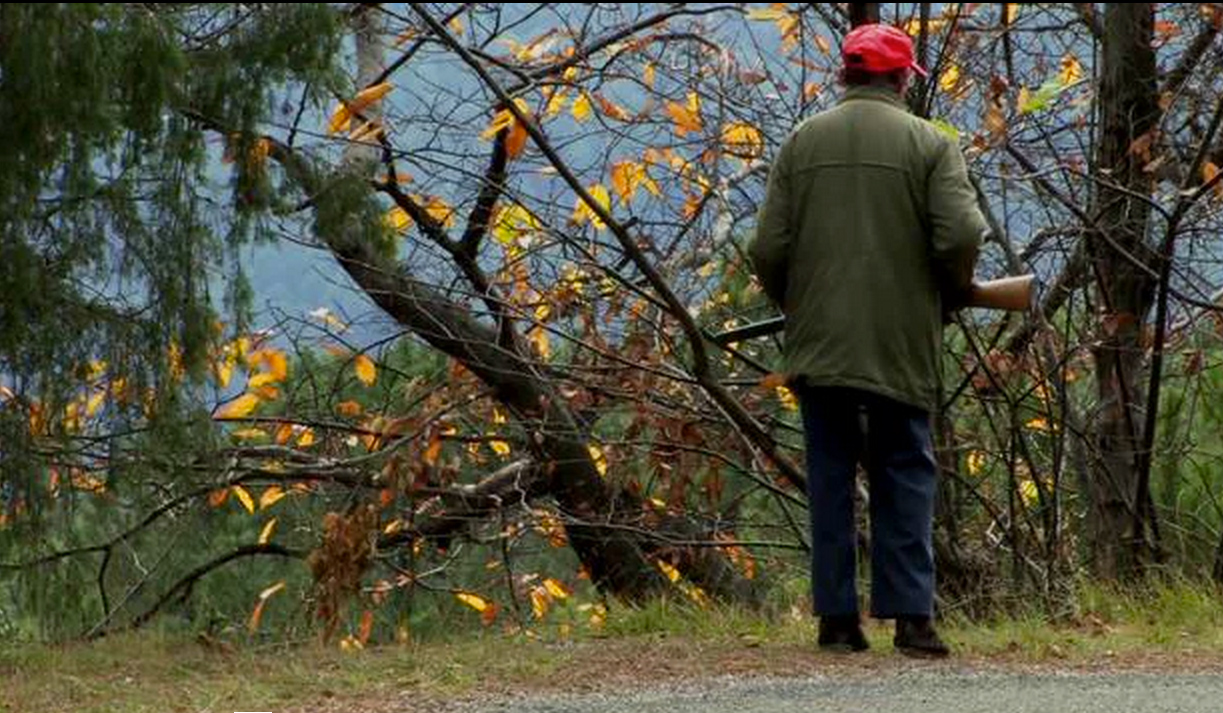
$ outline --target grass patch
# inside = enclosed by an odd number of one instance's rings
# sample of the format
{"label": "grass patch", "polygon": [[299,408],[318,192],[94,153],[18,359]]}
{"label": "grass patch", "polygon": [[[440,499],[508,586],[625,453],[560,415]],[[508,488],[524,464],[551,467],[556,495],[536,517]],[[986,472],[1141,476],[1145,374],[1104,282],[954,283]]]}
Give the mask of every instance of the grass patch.
{"label": "grass patch", "polygon": [[[112,638],[97,643],[59,646],[21,645],[0,649],[0,710],[4,713],[112,713],[148,713],[252,710],[291,711],[424,711],[441,699],[518,690],[583,690],[613,683],[616,677],[636,683],[726,673],[767,673],[792,676],[843,664],[844,660],[820,656],[813,647],[815,628],[810,616],[798,606],[779,606],[768,616],[726,606],[704,611],[684,601],[659,600],[640,608],[614,608],[601,628],[543,625],[530,632],[478,631],[443,639],[376,646],[354,653],[312,643],[253,646],[236,643],[205,643],[177,634],[146,633]],[[941,629],[961,660],[1001,664],[1034,662],[1070,666],[1100,662],[1223,661],[1223,599],[1216,588],[1183,583],[1127,593],[1086,586],[1075,595],[1074,614],[1054,623],[1032,612],[980,623],[954,619],[944,622]],[[893,660],[890,623],[872,622],[867,626],[874,652],[852,664],[886,665]]]}

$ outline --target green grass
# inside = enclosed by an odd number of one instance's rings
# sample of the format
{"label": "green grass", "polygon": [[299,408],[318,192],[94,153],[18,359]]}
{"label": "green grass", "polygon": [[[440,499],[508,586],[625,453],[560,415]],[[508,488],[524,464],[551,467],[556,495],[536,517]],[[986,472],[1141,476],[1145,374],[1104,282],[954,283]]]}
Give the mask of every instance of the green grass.
{"label": "green grass", "polygon": [[[705,611],[684,601],[660,600],[638,608],[615,608],[602,627],[544,624],[529,632],[508,633],[492,629],[397,645],[373,646],[361,652],[342,652],[337,646],[208,644],[177,634],[144,633],[107,639],[91,645],[44,646],[28,644],[0,649],[0,710],[4,713],[59,713],[269,710],[333,710],[370,711],[427,709],[429,701],[478,692],[531,689],[578,690],[628,666],[636,677],[670,678],[723,671],[730,661],[739,669],[790,675],[830,661],[815,654],[813,622],[800,606],[776,606],[771,616],[725,606]],[[1188,660],[1223,662],[1223,597],[1216,588],[1182,583],[1125,594],[1087,586],[1075,594],[1073,614],[1053,623],[1033,612],[978,623],[952,618],[941,625],[960,658],[988,663],[1039,662],[1070,666],[1105,661],[1130,662]],[[867,626],[876,662],[892,656],[889,625],[876,621]]]}

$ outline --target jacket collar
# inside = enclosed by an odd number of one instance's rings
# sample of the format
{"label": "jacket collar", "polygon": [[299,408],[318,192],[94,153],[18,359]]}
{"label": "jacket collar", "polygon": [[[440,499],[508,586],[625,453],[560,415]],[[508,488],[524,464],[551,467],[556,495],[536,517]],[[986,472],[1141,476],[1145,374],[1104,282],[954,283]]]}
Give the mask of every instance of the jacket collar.
{"label": "jacket collar", "polygon": [[841,99],[840,103],[856,100],[870,100],[883,102],[908,112],[908,107],[896,91],[887,87],[863,86],[848,87]]}

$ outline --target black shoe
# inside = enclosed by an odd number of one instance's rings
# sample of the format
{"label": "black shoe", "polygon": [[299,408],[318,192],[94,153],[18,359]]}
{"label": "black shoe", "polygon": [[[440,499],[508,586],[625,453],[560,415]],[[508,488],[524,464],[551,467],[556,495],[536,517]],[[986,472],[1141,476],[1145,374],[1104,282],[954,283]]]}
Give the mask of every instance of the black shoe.
{"label": "black shoe", "polygon": [[841,615],[820,617],[818,645],[821,650],[839,653],[861,652],[869,649],[869,644],[861,628],[859,617],[855,615]]}
{"label": "black shoe", "polygon": [[940,638],[934,628],[931,619],[927,617],[903,617],[897,619],[894,641],[895,648],[900,652],[908,656],[919,658],[944,658],[950,655],[950,649]]}

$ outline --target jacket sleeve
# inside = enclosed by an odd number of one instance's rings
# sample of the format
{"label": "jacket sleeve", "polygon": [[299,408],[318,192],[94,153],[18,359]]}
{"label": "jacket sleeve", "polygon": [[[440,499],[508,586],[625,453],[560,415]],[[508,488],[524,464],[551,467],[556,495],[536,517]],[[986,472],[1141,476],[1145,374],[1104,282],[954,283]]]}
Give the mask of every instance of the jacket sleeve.
{"label": "jacket sleeve", "polygon": [[975,191],[968,178],[964,159],[957,146],[948,140],[941,143],[928,182],[928,213],[931,230],[931,247],[936,276],[944,301],[945,312],[958,309],[966,303],[971,288],[980,246],[990,230],[978,206]]}
{"label": "jacket sleeve", "polygon": [[748,253],[753,269],[766,295],[779,306],[784,306],[786,289],[790,247],[795,227],[792,223],[792,207],[791,186],[788,163],[789,142],[782,146],[769,172],[764,199],[758,214],[756,234],[749,246]]}

